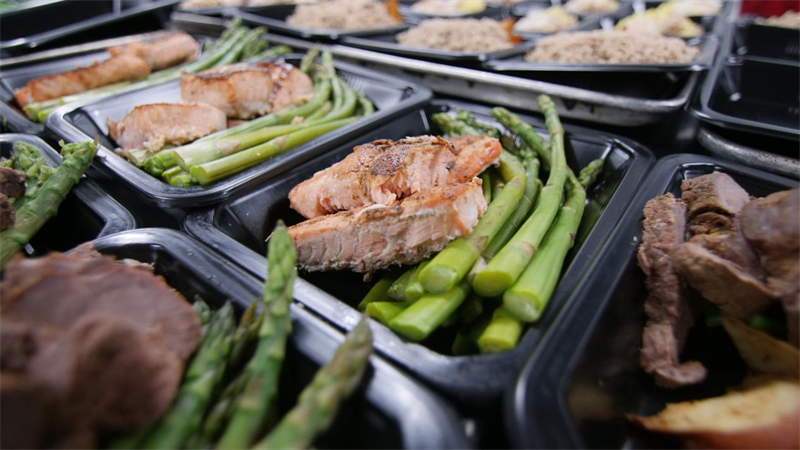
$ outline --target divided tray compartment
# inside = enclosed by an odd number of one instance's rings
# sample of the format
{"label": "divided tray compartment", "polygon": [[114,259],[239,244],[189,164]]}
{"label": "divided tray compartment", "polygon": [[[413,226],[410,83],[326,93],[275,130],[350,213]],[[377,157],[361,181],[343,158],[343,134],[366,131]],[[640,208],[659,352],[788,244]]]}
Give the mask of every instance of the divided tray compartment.
{"label": "divided tray compartment", "polygon": [[[350,64],[335,62],[336,67],[343,79],[356,89],[366,94],[376,107],[375,113],[346,126],[330,132],[307,143],[278,155],[234,175],[204,187],[173,187],[129,163],[112,150],[117,146],[108,138],[107,117],[119,121],[136,106],[142,104],[180,101],[179,80],[82,104],[71,104],[58,109],[49,116],[46,123],[47,129],[69,141],[85,140],[98,136],[101,144],[95,164],[109,174],[130,185],[145,202],[166,208],[185,208],[203,206],[219,202],[240,189],[263,182],[333,148],[370,129],[388,122],[411,110],[415,110],[428,102],[432,95],[430,89],[401,78],[358,67]],[[282,59],[298,67],[303,55],[291,54]]]}
{"label": "divided tray compartment", "polygon": [[230,9],[223,12],[224,15],[240,17],[244,23],[255,26],[266,26],[270,32],[306,39],[315,40],[337,41],[346,36],[367,36],[407,29],[408,25],[404,23],[394,27],[378,29],[352,31],[342,30],[322,30],[302,28],[289,25],[286,21],[288,17],[294,13],[296,5],[277,5],[273,6]]}
{"label": "divided tray compartment", "polygon": [[[315,448],[470,448],[473,444],[465,437],[464,428],[458,415],[439,397],[401,373],[379,357],[372,356],[362,384],[342,406],[328,431],[315,442]],[[164,277],[166,281],[186,298],[191,300],[198,294],[215,310],[229,299],[239,315],[254,301],[260,301],[263,283],[233,266],[193,239],[174,230],[149,228],[121,233],[94,241],[94,245],[99,252],[121,258],[129,258],[153,265],[156,274]],[[281,416],[294,405],[301,390],[310,382],[318,368],[332,357],[337,347],[344,339],[344,335],[294,303],[291,309],[293,331],[287,345],[286,359],[283,365],[278,400]]]}
{"label": "divided tray compartment", "polygon": [[[162,28],[169,18],[168,13],[180,0],[160,0],[151,2],[140,0],[95,0],[91,1],[71,0],[60,0],[56,1],[35,1],[30,5],[3,12],[0,19],[0,52],[18,54],[58,46],[63,46],[123,35],[155,30]],[[115,11],[115,3],[120,8]]]}
{"label": "divided tray compartment", "polygon": [[[84,176],[72,189],[58,209],[58,213],[45,224],[26,247],[26,252],[36,255],[41,255],[51,251],[65,251],[96,238],[135,228],[136,224],[133,216],[110,196],[102,190],[91,180]],[[48,166],[55,167],[61,164],[60,154],[42,140],[36,137],[19,134],[0,134],[0,155],[5,158],[11,157],[13,142],[22,141],[32,145],[40,150],[40,155],[46,159]]]}
{"label": "divided tray compartment", "polygon": [[734,46],[733,52],[741,56],[750,56],[792,63],[800,64],[800,32],[796,29],[772,26],[756,23],[753,16],[740,19],[735,25]]}
{"label": "divided tray compartment", "polygon": [[666,403],[724,394],[726,389],[740,380],[746,371],[722,328],[706,329],[701,318],[690,334],[682,360],[701,360],[709,369],[709,379],[701,385],[672,391],[658,388],[639,366],[639,352],[645,319],[644,302],[647,295],[643,274],[637,264],[636,253],[640,242],[642,211],[647,200],[668,192],[680,195],[680,181],[714,172],[724,172],[733,177],[747,192],[757,197],[779,191],[798,187],[798,182],[722,160],[697,155],[679,154],[661,159],[650,173],[648,183],[641,188],[590,271],[573,293],[574,300],[565,310],[537,352],[527,362],[514,389],[508,391],[506,407],[507,432],[518,448],[676,448],[680,445],[663,437],[647,434],[626,422],[625,413],[653,414],[661,410]]}
{"label": "divided tray compartment", "polygon": [[[576,245],[569,255],[561,281],[542,318],[527,330],[517,348],[505,353],[461,357],[449,356],[455,330],[447,328],[438,331],[422,344],[406,342],[382,324],[373,322],[377,351],[461,403],[471,406],[487,405],[499,400],[503,391],[512,381],[525,360],[539,343],[563,305],[570,302],[572,287],[581,282],[606,237],[610,233],[652,164],[652,153],[638,145],[585,128],[567,127],[567,159],[572,167],[582,167],[592,160],[604,156],[606,165],[599,184],[590,190],[588,203]],[[291,188],[351,153],[354,146],[378,139],[393,139],[440,132],[430,126],[430,117],[434,113],[459,109],[471,111],[481,120],[493,123],[486,107],[455,101],[434,101],[426,109],[404,116],[385,126],[377,128],[296,169],[291,173],[231,198],[215,208],[190,214],[183,223],[185,230],[256,276],[262,277],[265,270],[265,240],[277,220],[282,218],[289,226],[303,219],[289,207],[288,194]],[[352,328],[362,315],[355,308],[373,284],[362,282],[363,274],[343,272],[301,273],[295,289],[295,299],[344,330]],[[542,119],[519,116],[546,135]]]}

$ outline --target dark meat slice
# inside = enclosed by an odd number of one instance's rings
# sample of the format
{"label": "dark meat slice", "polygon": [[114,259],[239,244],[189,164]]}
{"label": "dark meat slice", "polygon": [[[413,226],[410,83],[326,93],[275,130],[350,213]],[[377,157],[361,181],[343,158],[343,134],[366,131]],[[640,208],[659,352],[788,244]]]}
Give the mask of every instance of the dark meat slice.
{"label": "dark meat slice", "polygon": [[141,270],[117,263],[111,258],[83,258],[60,254],[51,254],[46,257],[35,259],[22,259],[8,263],[5,269],[5,280],[0,285],[0,299],[4,314],[8,314],[16,319],[50,325],[56,328],[67,329],[89,312],[111,314],[124,318],[146,333],[152,333],[169,349],[185,360],[192,354],[198,343],[200,332],[199,319],[189,303],[178,294],[161,278]]}
{"label": "dark meat slice", "polygon": [[750,200],[750,195],[727,174],[716,172],[691,179],[684,180],[681,185],[682,199],[687,205],[688,217],[691,222],[701,214],[709,212],[721,213],[730,216],[736,216]]}
{"label": "dark meat slice", "polygon": [[[93,242],[88,242],[83,244],[82,244],[70,251],[69,255],[81,258],[104,258],[104,255],[96,250]],[[145,263],[132,259],[116,259],[115,261],[120,264],[126,265],[132,268],[142,270],[149,273],[153,273],[154,269],[153,265]]]}
{"label": "dark meat slice", "polygon": [[689,330],[694,323],[698,308],[684,288],[672,265],[671,252],[684,241],[686,205],[670,193],[650,200],[645,206],[642,239],[637,255],[639,264],[645,274],[649,295],[645,303],[645,310],[648,320],[643,333],[643,345],[640,355],[640,364],[646,372],[653,375],[657,384],[662,387],[673,388],[699,383],[705,379],[706,369],[698,362],[680,363],[679,357]]}
{"label": "dark meat slice", "polygon": [[6,167],[0,167],[0,192],[10,198],[17,198],[22,197],[25,193],[25,184],[27,177],[26,173]]}
{"label": "dark meat slice", "polygon": [[694,235],[688,242],[694,243],[708,250],[712,253],[734,264],[737,268],[759,280],[764,280],[765,276],[764,272],[760,264],[758,256],[752,247],[744,237],[740,229],[739,218],[733,219],[733,229],[730,231],[708,234]]}
{"label": "dark meat slice", "polygon": [[782,300],[787,316],[790,341],[798,345],[800,338],[798,334],[798,309],[800,309],[800,191],[796,189],[776,193],[750,203],[744,209],[740,217],[743,234],[759,253],[761,264],[767,273],[767,285]]}
{"label": "dark meat slice", "polygon": [[679,246],[672,254],[672,258],[675,269],[690,285],[707,299],[719,307],[722,315],[739,319],[745,319],[753,314],[766,308],[773,300],[772,294],[760,279],[748,273],[736,264],[713,253],[706,248],[694,242],[688,242]]}
{"label": "dark meat slice", "polygon": [[0,372],[0,402],[4,413],[0,425],[0,448],[7,449],[25,449],[42,448],[46,423],[45,419],[46,405],[44,399],[36,386],[31,383],[27,376],[20,374],[5,372]]}
{"label": "dark meat slice", "polygon": [[0,193],[0,231],[3,231],[13,226],[15,222],[16,218],[16,214],[15,210],[8,197],[4,194]]}
{"label": "dark meat slice", "polygon": [[128,432],[146,427],[162,415],[169,407],[182,378],[183,363],[179,357],[161,345],[157,338],[119,315],[89,313],[73,324],[56,342],[39,352],[30,363],[28,373],[52,403],[53,431],[54,436],[64,437],[88,430],[111,432]]}
{"label": "dark meat slice", "polygon": [[734,230],[734,223],[732,217],[723,214],[712,212],[700,213],[693,219],[692,219],[687,228],[689,235],[699,235],[730,231]]}
{"label": "dark meat slice", "polygon": [[41,349],[56,339],[58,335],[58,330],[21,321],[0,315],[0,371],[7,372],[24,372],[27,368],[30,359]]}

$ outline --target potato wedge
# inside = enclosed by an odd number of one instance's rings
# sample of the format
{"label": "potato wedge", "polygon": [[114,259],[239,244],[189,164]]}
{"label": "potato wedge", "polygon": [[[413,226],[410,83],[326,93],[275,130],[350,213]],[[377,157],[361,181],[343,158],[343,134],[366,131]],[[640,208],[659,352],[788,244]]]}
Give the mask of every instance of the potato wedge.
{"label": "potato wedge", "polygon": [[734,343],[745,362],[750,369],[759,374],[775,375],[800,378],[800,351],[786,342],[777,339],[764,332],[753,328],[739,320],[722,318],[722,324]]}
{"label": "potato wedge", "polygon": [[701,400],[670,404],[659,414],[648,417],[629,415],[630,420],[648,430],[678,436],[686,447],[695,448],[766,449],[800,448],[800,387],[798,380],[771,377],[750,384],[745,390],[733,391],[723,396]]}

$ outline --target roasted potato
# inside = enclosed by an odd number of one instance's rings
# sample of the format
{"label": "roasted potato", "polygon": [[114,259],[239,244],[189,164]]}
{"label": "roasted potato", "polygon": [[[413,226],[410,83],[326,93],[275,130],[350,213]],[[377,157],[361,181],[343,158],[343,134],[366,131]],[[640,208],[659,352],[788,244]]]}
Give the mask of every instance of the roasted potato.
{"label": "roasted potato", "polygon": [[775,375],[800,378],[800,351],[786,342],[777,339],[738,320],[726,318],[722,318],[722,323],[725,329],[730,336],[742,357],[749,368],[758,374]]}

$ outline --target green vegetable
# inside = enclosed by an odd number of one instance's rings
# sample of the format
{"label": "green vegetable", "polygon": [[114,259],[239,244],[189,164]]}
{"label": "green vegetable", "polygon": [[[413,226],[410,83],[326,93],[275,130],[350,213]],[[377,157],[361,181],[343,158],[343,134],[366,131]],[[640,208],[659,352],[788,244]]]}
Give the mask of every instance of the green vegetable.
{"label": "green vegetable", "polygon": [[602,172],[604,164],[604,158],[600,158],[590,162],[588,165],[581,170],[578,176],[578,180],[583,187],[587,189],[595,182]]}
{"label": "green vegetable", "polygon": [[364,311],[368,304],[375,302],[384,302],[392,300],[389,296],[388,292],[394,281],[398,278],[397,274],[390,273],[381,278],[370,290],[359,304],[357,308],[361,311]]}
{"label": "green vegetable", "polygon": [[450,291],[440,294],[428,294],[415,302],[390,321],[390,328],[397,333],[413,341],[421,341],[425,339],[437,328],[444,323],[449,316],[455,312],[465,299],[470,291],[469,283],[465,279]]}
{"label": "green vegetable", "polygon": [[425,291],[420,280],[420,275],[422,271],[429,264],[430,260],[427,260],[422,262],[417,266],[405,288],[404,295],[404,300],[412,302],[419,299],[425,295]]}
{"label": "green vegetable", "polygon": [[390,321],[413,303],[411,302],[373,302],[368,304],[365,310],[366,315],[388,326]]}
{"label": "green vegetable", "polygon": [[514,316],[508,313],[503,306],[499,306],[494,312],[491,320],[488,325],[478,339],[477,343],[481,353],[495,353],[510,350],[516,346],[521,335],[523,326],[522,322]]}

